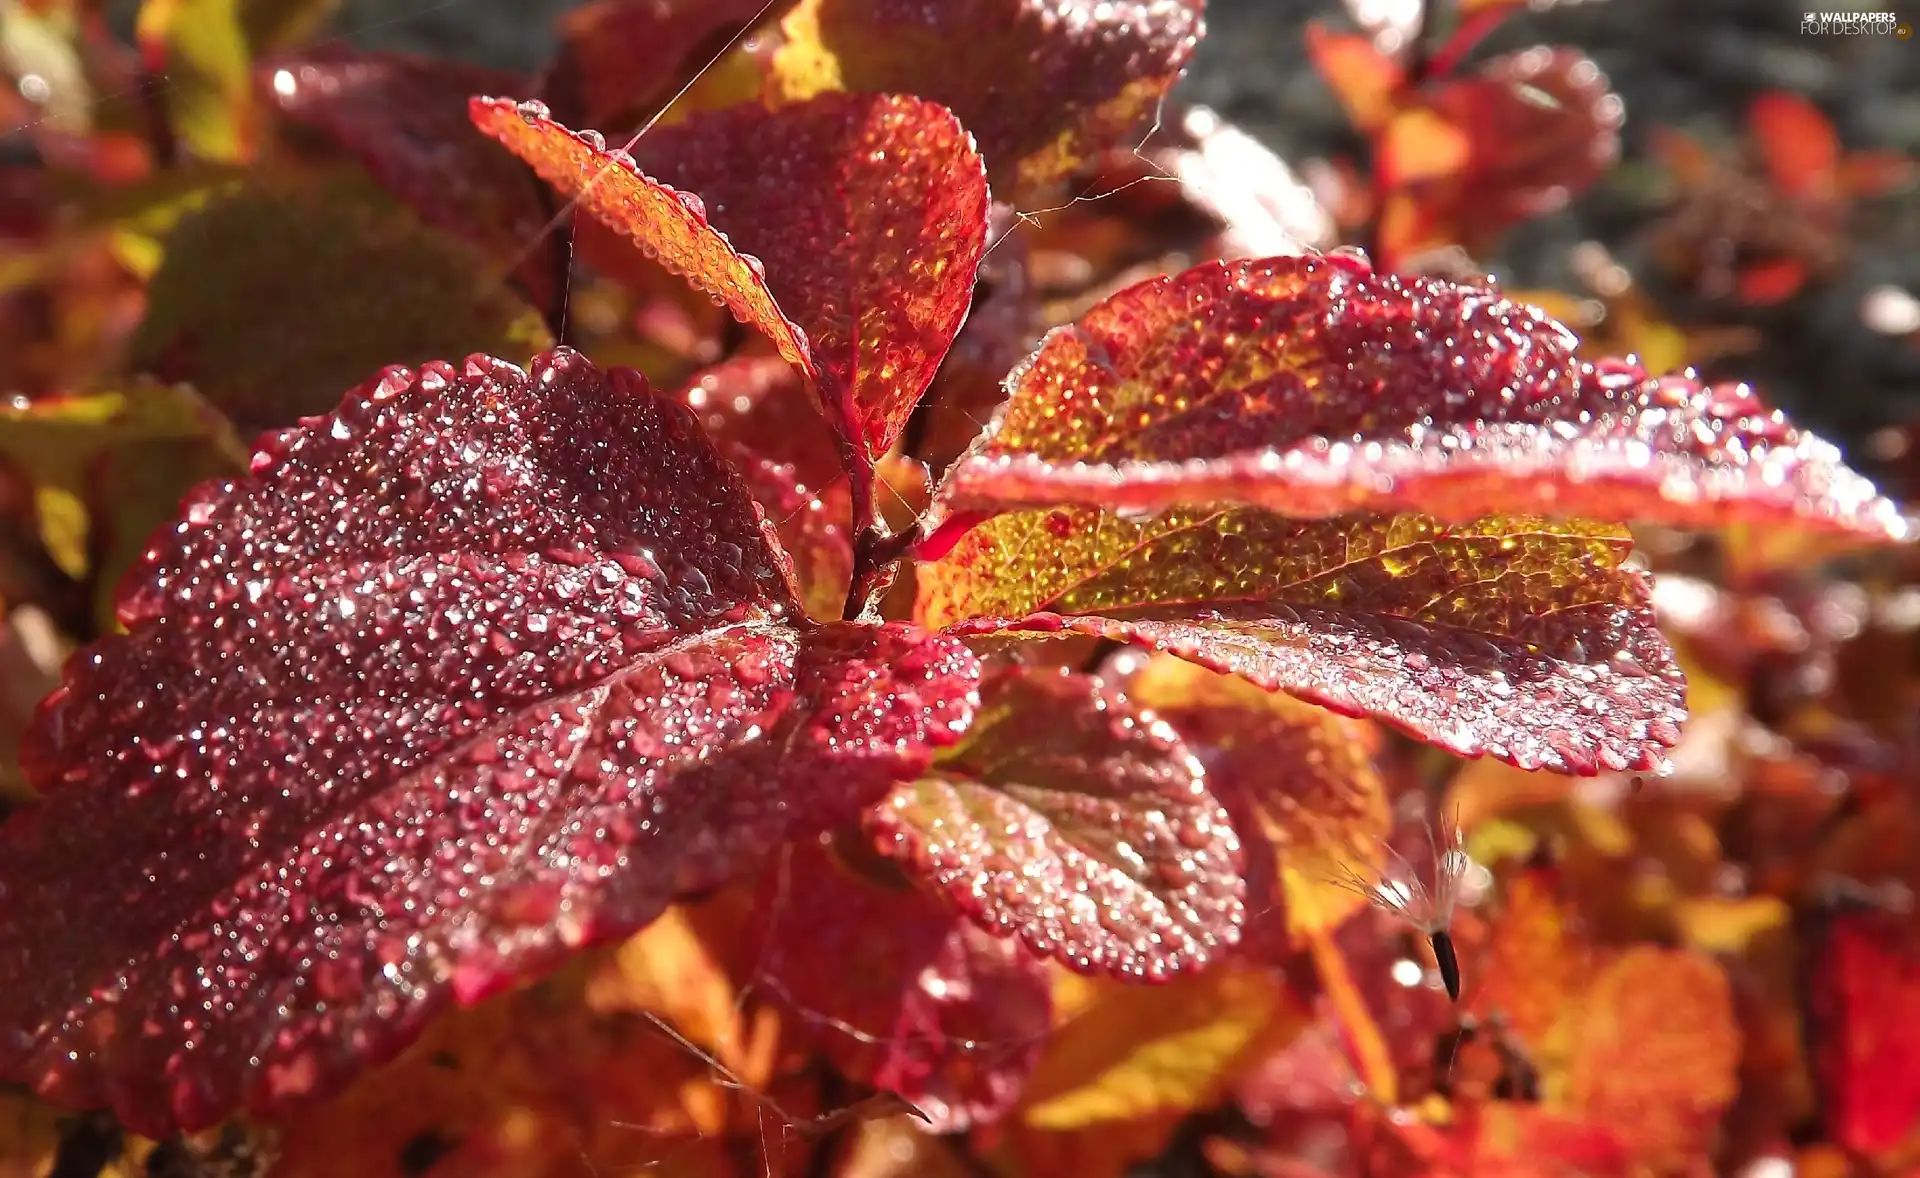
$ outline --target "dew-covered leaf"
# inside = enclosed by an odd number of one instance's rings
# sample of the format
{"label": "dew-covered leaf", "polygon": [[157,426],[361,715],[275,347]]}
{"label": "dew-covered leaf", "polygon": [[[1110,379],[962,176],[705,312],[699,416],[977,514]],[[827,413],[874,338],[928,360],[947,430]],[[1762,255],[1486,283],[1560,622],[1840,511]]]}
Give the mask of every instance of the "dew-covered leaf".
{"label": "dew-covered leaf", "polygon": [[531,296],[542,305],[557,293],[545,250],[536,243],[548,219],[537,182],[513,156],[478,131],[467,114],[472,95],[512,92],[525,85],[516,75],[466,63],[362,50],[332,41],[273,57],[255,69],[255,85],[264,100],[288,119],[313,130],[358,160],[385,188],[428,223],[473,244],[500,268],[512,267]]}
{"label": "dew-covered leaf", "polygon": [[341,393],[390,363],[423,363],[437,357],[478,352],[525,359],[551,341],[540,315],[508,290],[484,261],[464,244],[429,228],[360,182],[344,179],[315,187],[254,185],[219,194],[179,220],[164,241],[165,258],[148,287],[148,310],[129,344],[131,369],[190,384],[247,430],[282,427],[332,408]]}
{"label": "dew-covered leaf", "polygon": [[815,385],[829,420],[871,461],[891,447],[966,316],[985,239],[988,202],[984,171],[967,133],[945,108],[907,96],[828,94],[771,112],[753,106],[706,113],[651,132],[639,146],[641,163],[606,149],[597,135],[572,133],[547,118],[542,108],[475,99],[472,116],[570,199],[630,237],[758,328]]}
{"label": "dew-covered leaf", "polygon": [[983,166],[966,129],[943,106],[903,95],[829,94],[770,112],[751,107],[697,115],[672,127],[654,129],[635,149],[647,174],[705,201],[713,226],[764,266],[767,284],[811,344],[814,359],[849,403],[854,438],[874,460],[893,445],[967,316],[986,240],[989,201]]}
{"label": "dew-covered leaf", "polygon": [[[585,212],[634,241],[647,255],[725,305],[739,321],[764,333],[777,351],[817,388],[821,376],[806,334],[776,305],[760,260],[745,256],[709,220],[709,209],[698,195],[677,190],[641,172],[629,156],[607,150],[604,138],[593,130],[576,133],[552,120],[544,105],[477,96],[470,101],[469,114],[475,125],[527,162],[546,181]],[[838,404],[829,401],[823,407],[832,421]]]}
{"label": "dew-covered leaf", "polygon": [[1059,1131],[1118,1125],[1166,1113],[1189,1113],[1209,1107],[1264,1055],[1285,1045],[1308,1023],[1307,1009],[1279,972],[1241,962],[1228,962],[1160,986],[1102,984],[1090,1004],[1056,1028],[1033,1075],[1019,1114],[1022,1122],[1036,1129]]}
{"label": "dew-covered leaf", "polygon": [[1381,866],[1383,842],[1390,828],[1386,786],[1373,761],[1380,733],[1373,726],[1166,655],[1150,660],[1126,685],[1127,696],[1170,724],[1205,766],[1207,786],[1232,809],[1242,805],[1258,831],[1242,828],[1255,852],[1273,856],[1284,896],[1312,893],[1304,906],[1279,901],[1294,937],[1305,937],[1307,916],[1331,929],[1366,902],[1356,892],[1336,885],[1351,873],[1368,879]]}
{"label": "dew-covered leaf", "polygon": [[1255,503],[1299,518],[1364,509],[1417,511],[1454,522],[1515,511],[1698,527],[1757,522],[1881,543],[1906,537],[1899,511],[1842,462],[1837,448],[1792,426],[1740,385],[1705,386],[1681,377],[1656,378],[1624,363],[1582,363],[1572,334],[1537,310],[1464,285],[1379,274],[1354,258],[1273,258],[1209,265],[1131,287],[1054,333],[1010,379],[1014,392],[995,428],[951,472],[941,495],[950,508],[977,511],[1073,502],[1139,510],[1213,503]]}
{"label": "dew-covered leaf", "polygon": [[1469,200],[1491,202],[1473,215],[1481,222],[1508,223],[1553,212],[1590,187],[1618,158],[1623,105],[1594,61],[1578,52],[1541,46],[1494,58],[1480,67],[1473,78],[1444,88],[1435,101],[1436,110],[1467,132],[1475,150],[1465,182]]}
{"label": "dew-covered leaf", "polygon": [[225,420],[190,389],[137,383],[123,391],[50,398],[0,407],[0,461],[32,487],[40,513],[41,536],[70,575],[86,578],[95,590],[103,630],[113,626],[112,598],[120,577],[140,556],[153,529],[173,519],[182,496],[205,479],[244,473],[248,452]]}
{"label": "dew-covered leaf", "polygon": [[1659,765],[1683,718],[1684,681],[1655,625],[1644,576],[1623,564],[1632,547],[1623,529],[1518,516],[1455,525],[1416,515],[1354,515],[1318,520],[1288,519],[1254,509],[1181,509],[1148,519],[1128,519],[1084,507],[1003,514],[967,532],[944,558],[919,568],[918,618],[957,633],[1087,634],[1153,647],[1350,715],[1372,715],[1461,756],[1491,755],[1522,766],[1582,774]]}
{"label": "dew-covered leaf", "polygon": [[1907,915],[1857,908],[1832,914],[1814,948],[1808,1013],[1811,1053],[1821,1093],[1823,1122],[1832,1138],[1847,1148],[1873,1158],[1912,1141],[1920,1118],[1920,941]]}
{"label": "dew-covered leaf", "polygon": [[846,601],[853,563],[850,497],[830,429],[812,408],[798,373],[778,356],[740,356],[695,374],[674,397],[698,413],[708,436],[744,476],[747,488],[775,528],[785,551],[792,557],[800,599],[810,615],[819,620],[839,619]]}
{"label": "dew-covered leaf", "polygon": [[786,42],[775,52],[770,92],[776,100],[804,99],[831,90],[912,93],[949,107],[978,140],[1002,199],[1019,199],[1063,177],[1079,163],[1100,149],[1136,140],[1184,69],[1202,32],[1204,0],[968,0],[918,5],[894,0],[803,0],[781,23]]}
{"label": "dew-covered leaf", "polygon": [[31,1082],[66,1106],[110,1105],[127,1126],[150,1134],[211,1124],[241,1105],[264,1114],[324,1091],[407,1043],[438,1008],[481,998],[583,946],[631,933],[681,894],[719,885],[800,834],[848,823],[962,731],[977,702],[978,659],[957,643],[899,625],[802,627],[771,530],[690,413],[623,369],[601,374],[575,352],[543,354],[530,373],[489,358],[385,372],[347,395],[335,413],[266,439],[246,480],[203,487],[128,579],[119,614],[130,632],[77,654],[25,743],[22,766],[44,800],[0,829],[0,1079]]}
{"label": "dew-covered leaf", "polygon": [[983,685],[981,713],[963,741],[942,755],[920,780],[899,786],[864,818],[880,852],[898,859],[910,875],[931,880],[983,926],[1082,972],[1156,979],[1206,963],[1237,942],[1245,909],[1240,844],[1226,813],[1201,780],[1201,769],[1167,726],[1150,721],[1090,677],[1050,669],[1009,668],[996,673]]}
{"label": "dew-covered leaf", "polygon": [[924,1113],[935,1132],[953,1132],[998,1121],[1018,1099],[1050,1028],[1051,1001],[1046,971],[1016,943],[990,935],[933,896],[914,887],[884,888],[851,876],[816,847],[802,847],[766,877],[754,909],[764,926],[748,943],[760,946],[753,984],[785,1008],[800,1037],[818,1045],[847,1076],[899,1095]]}

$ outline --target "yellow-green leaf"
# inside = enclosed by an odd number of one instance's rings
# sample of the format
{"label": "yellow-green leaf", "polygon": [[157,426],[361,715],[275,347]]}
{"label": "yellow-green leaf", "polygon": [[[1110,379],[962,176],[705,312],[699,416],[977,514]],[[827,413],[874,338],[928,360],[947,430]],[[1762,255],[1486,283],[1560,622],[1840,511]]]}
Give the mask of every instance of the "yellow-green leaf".
{"label": "yellow-green leaf", "polygon": [[1028,1084],[1020,1118],[1028,1127],[1062,1131],[1105,1122],[1125,1122],[1157,1113],[1188,1111],[1208,1106],[1261,1052],[1283,1046],[1305,1023],[1304,1007],[1276,973],[1240,964],[1229,964],[1158,986],[1103,984],[1096,1000],[1056,1030]]}
{"label": "yellow-green leaf", "polygon": [[120,575],[139,557],[152,530],[174,517],[181,496],[205,479],[245,473],[249,453],[224,418],[189,388],[136,383],[123,390],[0,406],[0,458],[33,486],[41,536],[50,553],[68,574],[94,582],[102,629],[113,626],[111,598]]}
{"label": "yellow-green leaf", "polygon": [[337,6],[337,0],[144,0],[136,21],[135,34],[150,68],[165,78],[164,99],[173,133],[192,154],[204,160],[235,161],[251,158],[257,131],[255,103],[250,76],[256,57],[295,44],[316,32]]}
{"label": "yellow-green leaf", "polygon": [[525,360],[551,342],[543,322],[470,247],[425,225],[365,182],[344,177],[321,185],[278,186],[262,183],[218,194],[180,220],[164,240],[164,259],[150,283],[148,312],[130,344],[131,367],[169,381],[189,381],[245,430],[281,427],[333,408],[342,393],[389,365],[461,360],[475,352]]}

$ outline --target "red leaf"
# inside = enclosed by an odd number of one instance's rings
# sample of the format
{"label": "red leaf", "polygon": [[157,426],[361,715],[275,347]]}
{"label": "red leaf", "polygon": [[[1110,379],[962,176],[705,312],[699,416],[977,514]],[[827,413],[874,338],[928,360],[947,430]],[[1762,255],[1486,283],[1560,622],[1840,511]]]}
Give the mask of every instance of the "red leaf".
{"label": "red leaf", "polygon": [[570,198],[654,252],[669,266],[724,300],[743,320],[767,333],[785,357],[815,384],[828,417],[869,463],[890,448],[966,317],[986,235],[987,193],[983,168],[966,133],[944,108],[912,97],[832,94],[772,112],[752,107],[706,113],[651,133],[642,145],[648,174],[592,133],[577,135],[550,121],[537,103],[519,107],[503,100],[474,100],[472,117]]}
{"label": "red leaf", "polygon": [[1704,387],[1681,377],[1655,379],[1625,364],[1580,362],[1572,333],[1539,311],[1464,285],[1378,274],[1352,258],[1326,256],[1211,264],[1131,287],[1051,335],[1010,379],[1012,398],[988,436],[952,470],[940,496],[944,509],[989,510],[1068,503],[1154,510],[1175,506],[1245,502],[1304,518],[1365,509],[1412,510],[1453,521],[1512,511],[1705,527],[1734,522],[1779,524],[1871,542],[1903,539],[1908,529],[1895,507],[1840,461],[1838,450],[1763,407],[1745,386]]}
{"label": "red leaf", "polygon": [[1574,51],[1538,47],[1492,59],[1480,68],[1476,77],[1448,84],[1434,97],[1435,110],[1465,132],[1471,144],[1471,161],[1461,183],[1458,212],[1463,222],[1483,234],[1557,210],[1592,185],[1618,159],[1624,107],[1593,60]]}
{"label": "red leaf", "polygon": [[146,1136],[213,1124],[241,1104],[261,1115],[336,1086],[363,1064],[392,1055],[450,998],[469,1003],[582,947],[643,927],[679,894],[717,885],[795,836],[847,822],[961,731],[976,705],[977,659],[958,644],[897,625],[802,627],[769,529],[690,415],[623,369],[602,375],[574,352],[543,354],[530,374],[489,357],[386,373],[349,394],[335,413],[266,440],[248,480],[204,486],[129,577],[119,610],[130,631],[75,656],[21,756],[44,801],[0,832],[0,1078],[30,1082],[67,1106],[107,1105]]}
{"label": "red leaf", "polygon": [[1244,913],[1240,844],[1226,813],[1204,787],[1199,766],[1167,726],[1150,721],[1091,678],[1061,671],[1011,668],[990,677],[983,689],[982,710],[966,737],[917,782],[902,785],[865,817],[879,849],[940,886],[983,926],[1078,970],[1155,979],[1204,964],[1237,942]]}
{"label": "red leaf", "polygon": [[1820,1084],[1825,1122],[1834,1139],[1847,1148],[1870,1156],[1883,1154],[1910,1141],[1920,1120],[1920,977],[1920,943],[1907,916],[1865,909],[1840,912],[1831,918],[1815,956],[1809,1005],[1813,1060]]}
{"label": "red leaf", "polygon": [[545,307],[557,293],[544,250],[522,259],[549,219],[536,184],[521,165],[475,129],[466,112],[471,95],[516,91],[525,85],[517,75],[464,63],[360,50],[338,42],[326,42],[267,60],[254,71],[261,98],[290,119],[318,131],[358,159],[381,184],[427,221],[481,247],[490,256],[517,265],[516,274],[536,303]]}
{"label": "red leaf", "polygon": [[741,356],[697,373],[674,397],[698,413],[708,436],[743,475],[748,489],[778,533],[782,547],[792,556],[799,595],[812,618],[829,621],[841,617],[852,576],[851,503],[830,430],[808,406],[799,376],[778,356]]}
{"label": "red leaf", "polygon": [[1760,150],[1766,173],[1776,188],[1786,196],[1820,202],[1833,201],[1839,194],[1838,185],[1841,150],[1833,125],[1816,105],[1800,95],[1784,91],[1767,91],[1756,97],[1748,111],[1749,132]]}
{"label": "red leaf", "polygon": [[1790,299],[1806,285],[1810,278],[1809,265],[1803,260],[1792,256],[1766,261],[1755,262],[1737,272],[1735,296],[1740,305],[1753,307],[1775,305]]}
{"label": "red leaf", "polygon": [[755,908],[765,921],[765,948],[755,981],[816,1029],[813,1037],[846,1075],[898,1094],[931,1118],[933,1132],[953,1132],[996,1121],[1016,1103],[1046,1039],[1052,1011],[1048,974],[1014,942],[991,936],[928,895],[913,889],[891,891],[851,878],[817,849],[799,848],[784,869],[770,873]]}

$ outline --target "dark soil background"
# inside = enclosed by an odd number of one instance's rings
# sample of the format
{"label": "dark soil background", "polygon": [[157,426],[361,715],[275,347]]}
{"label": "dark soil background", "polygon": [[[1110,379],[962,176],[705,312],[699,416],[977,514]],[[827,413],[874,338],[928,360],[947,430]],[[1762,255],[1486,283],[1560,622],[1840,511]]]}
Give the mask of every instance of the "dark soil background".
{"label": "dark soil background", "polygon": [[[1876,431],[1920,413],[1920,335],[1888,336],[1866,326],[1861,301],[1878,286],[1920,291],[1920,190],[1911,189],[1856,206],[1849,234],[1848,258],[1840,274],[1765,312],[1697,305],[1683,293],[1663,290],[1645,260],[1643,237],[1669,195],[1666,178],[1646,159],[1647,128],[1665,125],[1729,150],[1740,141],[1747,102],[1766,88],[1795,90],[1815,100],[1833,120],[1846,146],[1920,153],[1920,39],[1802,36],[1800,6],[1780,0],[1585,0],[1521,14],[1475,51],[1475,59],[1540,43],[1574,46],[1598,60],[1626,105],[1623,163],[1568,210],[1518,228],[1482,265],[1509,288],[1548,287],[1584,294],[1569,267],[1569,251],[1584,240],[1602,241],[1680,326],[1747,325],[1762,331],[1763,348],[1709,369],[1709,376],[1751,379],[1774,401],[1847,447],[1851,458],[1872,470],[1883,456],[1869,440]],[[1336,0],[1210,0],[1209,32],[1177,97],[1211,106],[1294,163],[1333,153],[1364,158],[1333,96],[1307,62],[1302,29],[1309,19],[1347,20]],[[394,0],[348,0],[337,22],[338,33],[365,44],[532,70],[551,50],[553,17],[571,5],[564,0],[452,0],[403,11]]]}

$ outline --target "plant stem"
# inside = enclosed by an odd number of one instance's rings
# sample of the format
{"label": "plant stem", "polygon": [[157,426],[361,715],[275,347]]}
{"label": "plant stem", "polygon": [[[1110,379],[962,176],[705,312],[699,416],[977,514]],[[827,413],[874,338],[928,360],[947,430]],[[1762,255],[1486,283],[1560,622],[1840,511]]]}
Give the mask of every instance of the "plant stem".
{"label": "plant stem", "polygon": [[871,618],[877,609],[880,597],[893,585],[899,563],[922,537],[922,530],[917,524],[898,533],[890,533],[883,524],[877,523],[856,535],[854,547],[854,571],[843,619]]}

